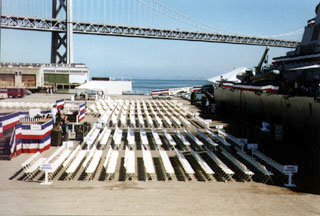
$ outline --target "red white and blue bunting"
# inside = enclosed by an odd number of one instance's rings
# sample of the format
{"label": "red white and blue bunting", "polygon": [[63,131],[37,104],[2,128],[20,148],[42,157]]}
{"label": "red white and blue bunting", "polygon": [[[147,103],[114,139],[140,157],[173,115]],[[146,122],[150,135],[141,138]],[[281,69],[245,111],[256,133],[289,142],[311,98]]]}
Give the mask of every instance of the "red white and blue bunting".
{"label": "red white and blue bunting", "polygon": [[162,94],[169,95],[169,90],[167,89],[161,89],[159,90],[153,90],[151,94],[152,95],[157,95]]}
{"label": "red white and blue bunting", "polygon": [[13,127],[18,123],[20,122],[20,114],[18,111],[17,113],[13,113],[4,115],[0,117],[0,121],[2,124],[2,132]]}
{"label": "red white and blue bunting", "polygon": [[0,122],[0,139],[3,135],[3,131],[2,122]]}
{"label": "red white and blue bunting", "polygon": [[49,120],[51,121],[45,123],[41,125],[29,124],[23,124],[22,127],[22,152],[25,153],[34,153],[38,151],[40,151],[41,152],[50,148],[51,140],[51,132],[53,128],[53,120]]}
{"label": "red white and blue bunting", "polygon": [[56,103],[56,108],[58,109],[64,106],[64,99],[59,99],[61,100],[57,100]]}
{"label": "red white and blue bunting", "polygon": [[270,85],[264,86],[257,86],[243,85],[239,85],[231,83],[225,83],[224,82],[223,87],[235,89],[250,91],[257,92],[270,92],[277,93],[279,91],[279,87],[277,86]]}
{"label": "red white and blue bunting", "polygon": [[79,107],[78,116],[78,122],[82,121],[85,117],[86,109],[86,108],[85,104],[81,104]]}

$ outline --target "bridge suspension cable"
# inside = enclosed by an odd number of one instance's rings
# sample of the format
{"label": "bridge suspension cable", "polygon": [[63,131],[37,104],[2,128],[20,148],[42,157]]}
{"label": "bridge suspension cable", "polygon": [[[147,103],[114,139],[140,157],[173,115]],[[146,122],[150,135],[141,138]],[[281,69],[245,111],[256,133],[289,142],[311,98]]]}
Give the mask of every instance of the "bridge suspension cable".
{"label": "bridge suspension cable", "polygon": [[[190,16],[183,12],[168,6],[163,0],[73,0],[74,18],[78,20],[83,20],[88,22],[103,23],[112,23],[120,25],[145,26],[154,27],[165,29],[180,29],[200,31],[222,34],[231,34],[243,36],[254,36],[249,34],[243,34],[209,24]],[[52,0],[2,0],[3,4],[3,14],[16,14],[32,17],[39,17],[48,18],[52,17]],[[260,36],[258,37],[277,38],[301,34],[304,29],[300,29],[290,32],[273,35],[268,35]],[[63,15],[59,15],[57,18],[63,19]]]}
{"label": "bridge suspension cable", "polygon": [[177,17],[167,13],[159,9],[154,7],[148,3],[143,0],[135,0],[146,7],[151,9],[155,11],[156,12],[161,13],[161,14],[177,21],[190,26],[201,29],[207,31],[211,31],[205,28],[200,27],[200,28],[196,25],[192,23],[181,19]]}
{"label": "bridge suspension cable", "polygon": [[[161,7],[166,9],[172,12],[178,16],[180,16],[194,23],[195,23],[196,27],[198,25],[202,25],[210,29],[213,29],[219,32],[215,32],[217,33],[222,33],[222,32],[234,34],[239,35],[247,36],[251,36],[253,35],[241,34],[237,33],[239,32],[235,32],[221,28],[216,26],[210,25],[198,20],[193,18],[178,11],[172,8],[171,8],[157,0],[150,0],[155,3]],[[280,34],[274,35],[270,35],[260,36],[262,37],[266,37],[275,38],[284,36],[288,36],[295,35],[303,33],[304,29],[299,29],[294,31]],[[202,29],[206,30],[207,29],[201,28]],[[194,26],[193,24],[192,26]]]}

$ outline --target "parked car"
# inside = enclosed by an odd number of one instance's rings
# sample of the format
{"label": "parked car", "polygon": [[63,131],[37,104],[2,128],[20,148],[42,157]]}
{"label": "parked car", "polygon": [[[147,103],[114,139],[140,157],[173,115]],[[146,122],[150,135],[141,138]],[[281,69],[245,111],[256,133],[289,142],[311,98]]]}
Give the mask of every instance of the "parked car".
{"label": "parked car", "polygon": [[152,95],[152,98],[155,99],[165,99],[170,100],[172,97],[170,95],[164,94],[158,94],[156,95]]}
{"label": "parked car", "polygon": [[26,95],[31,95],[33,93],[29,90],[26,90]]}
{"label": "parked car", "polygon": [[8,93],[7,89],[0,89],[0,99],[4,99],[8,98]]}
{"label": "parked car", "polygon": [[11,89],[7,89],[8,91],[8,96],[9,98],[24,97],[26,93],[25,89],[19,88],[13,88]]}

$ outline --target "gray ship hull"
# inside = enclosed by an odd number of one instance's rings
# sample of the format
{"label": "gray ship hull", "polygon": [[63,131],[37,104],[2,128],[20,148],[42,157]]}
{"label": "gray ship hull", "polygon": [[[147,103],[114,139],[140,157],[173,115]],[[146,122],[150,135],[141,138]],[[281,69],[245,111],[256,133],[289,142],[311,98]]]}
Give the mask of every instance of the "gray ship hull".
{"label": "gray ship hull", "polygon": [[217,88],[215,91],[215,98],[217,109],[222,109],[226,108],[235,110],[252,115],[262,116],[266,120],[277,119],[278,123],[293,124],[291,125],[297,128],[304,128],[306,124],[311,124],[320,125],[320,103],[311,97],[298,97],[300,96],[289,97],[285,95],[262,93],[258,93],[247,91],[233,89],[221,88]]}
{"label": "gray ship hull", "polygon": [[[270,123],[272,126],[279,125],[283,128],[283,134],[284,140],[278,142],[274,140],[268,141],[264,144],[263,148],[268,149],[270,156],[277,158],[287,164],[298,163],[299,167],[299,182],[304,191],[318,193],[320,193],[320,104],[315,98],[309,97],[297,97],[299,96],[290,97],[283,95],[263,93],[257,93],[248,91],[217,87],[214,93],[216,105],[216,110],[224,115],[231,115],[234,117],[248,121],[252,119],[257,122],[265,121]],[[307,187],[312,186],[311,189]]]}

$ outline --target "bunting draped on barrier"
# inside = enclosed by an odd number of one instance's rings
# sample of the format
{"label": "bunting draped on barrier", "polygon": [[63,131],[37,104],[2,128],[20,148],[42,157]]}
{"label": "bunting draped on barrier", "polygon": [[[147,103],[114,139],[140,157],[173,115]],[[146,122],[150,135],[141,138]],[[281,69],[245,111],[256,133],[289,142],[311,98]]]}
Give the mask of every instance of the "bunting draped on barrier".
{"label": "bunting draped on barrier", "polygon": [[19,123],[17,125],[16,123],[15,130],[15,137],[16,147],[15,151],[17,156],[21,154],[22,150],[22,125],[23,124]]}
{"label": "bunting draped on barrier", "polygon": [[23,124],[22,127],[22,152],[25,153],[34,153],[38,151],[42,152],[50,148],[51,140],[51,132],[53,128],[53,120],[51,120],[41,125],[39,124]]}
{"label": "bunting draped on barrier", "polygon": [[200,86],[196,86],[198,87],[193,87],[192,90],[192,92],[197,92],[201,91],[202,87]]}
{"label": "bunting draped on barrier", "polygon": [[[11,156],[18,155],[22,153],[33,153],[38,151],[42,152],[50,148],[51,144],[51,132],[53,128],[53,119],[32,119],[28,118],[30,112],[17,112],[15,113],[0,113],[0,138],[2,138],[5,132],[9,129],[13,128],[10,141],[6,145],[10,151]],[[75,112],[78,108],[78,113],[77,117],[79,123],[81,121],[85,118],[86,108],[86,104],[84,103],[82,104],[76,104],[76,106],[73,105]],[[65,106],[64,98],[56,101],[56,107],[60,108]],[[41,114],[47,114],[51,113],[51,109],[46,111],[41,111]]]}
{"label": "bunting draped on barrier", "polygon": [[7,129],[13,128],[13,129],[10,141],[8,144],[9,146],[11,157],[20,155],[22,152],[27,153],[33,153],[39,151],[41,152],[45,150],[50,148],[51,140],[51,132],[53,128],[53,120],[50,119],[42,123],[30,121],[30,122],[21,123],[20,117],[25,117],[28,113],[19,112],[15,113],[8,113],[0,115],[0,139],[3,135],[4,131],[9,130]]}
{"label": "bunting draped on barrier", "polygon": [[64,99],[59,99],[61,100],[57,100],[56,103],[56,108],[58,109],[64,106]]}
{"label": "bunting draped on barrier", "polygon": [[16,142],[16,135],[15,137],[16,133],[14,132],[16,132],[14,129],[10,140],[10,145],[9,143],[10,147],[10,152],[12,157],[14,153],[15,152]]}
{"label": "bunting draped on barrier", "polygon": [[18,123],[20,122],[20,114],[18,111],[17,113],[13,113],[4,115],[0,117],[0,122],[2,122],[2,130],[4,131],[13,127]]}
{"label": "bunting draped on barrier", "polygon": [[82,121],[85,117],[85,114],[86,108],[85,104],[81,104],[79,107],[78,116],[78,122]]}
{"label": "bunting draped on barrier", "polygon": [[249,91],[260,92],[270,92],[277,93],[279,91],[279,87],[277,86],[270,85],[264,86],[258,86],[242,85],[238,85],[231,83],[225,83],[224,82],[223,87],[237,89]]}
{"label": "bunting draped on barrier", "polygon": [[158,90],[153,90],[151,94],[152,95],[164,94],[169,95],[169,90],[167,89],[162,89]]}
{"label": "bunting draped on barrier", "polygon": [[2,122],[0,122],[0,139],[3,135],[3,131]]}

